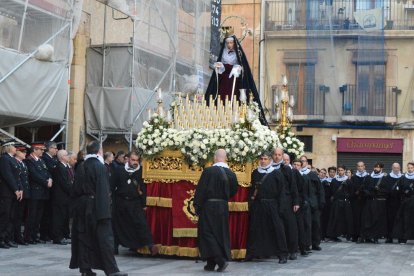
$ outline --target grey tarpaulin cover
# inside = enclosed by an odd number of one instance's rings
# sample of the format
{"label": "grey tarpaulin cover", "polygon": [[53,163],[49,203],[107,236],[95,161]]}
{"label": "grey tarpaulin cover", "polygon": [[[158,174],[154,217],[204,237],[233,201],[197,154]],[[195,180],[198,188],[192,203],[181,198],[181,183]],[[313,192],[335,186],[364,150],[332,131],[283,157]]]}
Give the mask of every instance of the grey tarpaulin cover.
{"label": "grey tarpaulin cover", "polygon": [[[20,67],[16,72],[11,75],[0,84],[0,128],[36,122],[61,123],[64,119],[67,101],[68,85],[68,70],[64,63],[39,61],[32,58]],[[0,76],[3,76],[12,70],[26,55],[0,48],[0,54],[1,58],[0,67]]]}

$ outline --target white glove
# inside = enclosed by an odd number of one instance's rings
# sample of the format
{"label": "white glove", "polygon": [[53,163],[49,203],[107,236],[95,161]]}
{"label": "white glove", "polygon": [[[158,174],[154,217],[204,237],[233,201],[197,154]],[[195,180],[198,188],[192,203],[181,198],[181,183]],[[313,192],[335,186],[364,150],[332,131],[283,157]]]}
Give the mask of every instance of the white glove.
{"label": "white glove", "polygon": [[225,68],[222,62],[215,62],[214,65],[215,69],[218,74],[222,74],[225,70]]}
{"label": "white glove", "polygon": [[230,79],[233,75],[236,79],[237,78],[239,77],[241,73],[241,68],[243,68],[239,65],[234,65],[229,76]]}

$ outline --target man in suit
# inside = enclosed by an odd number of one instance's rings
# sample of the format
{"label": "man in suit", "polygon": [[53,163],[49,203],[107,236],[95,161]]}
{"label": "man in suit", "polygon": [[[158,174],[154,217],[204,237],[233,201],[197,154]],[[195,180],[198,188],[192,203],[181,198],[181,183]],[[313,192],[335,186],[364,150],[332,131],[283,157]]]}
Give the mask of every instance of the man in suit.
{"label": "man in suit", "polygon": [[[45,206],[43,214],[41,219],[40,226],[40,240],[44,241],[48,241],[53,237],[52,228],[53,230],[52,217],[52,200],[51,198],[45,201]],[[56,167],[58,163],[56,156],[58,150],[56,142],[50,141],[45,143],[45,151],[41,158],[46,165],[47,169],[53,180],[53,172]]]}
{"label": "man in suit", "polygon": [[57,154],[58,161],[59,161],[53,171],[53,175],[54,183],[53,187],[51,191],[52,213],[52,221],[53,243],[56,244],[68,244],[64,241],[64,237],[65,227],[66,223],[69,218],[69,209],[71,189],[74,179],[74,175],[68,163],[68,154],[66,150],[59,150]]}
{"label": "man in suit", "polygon": [[22,199],[23,195],[22,189],[19,180],[19,172],[17,160],[13,157],[16,153],[16,149],[14,145],[16,143],[12,140],[2,142],[2,149],[3,153],[0,159],[0,248],[8,249],[9,248],[18,246],[12,241],[13,227],[12,220],[15,214],[15,204]]}
{"label": "man in suit", "polygon": [[29,173],[29,182],[31,190],[31,198],[28,205],[29,212],[28,217],[27,228],[25,231],[25,241],[32,244],[37,243],[45,243],[45,241],[39,240],[37,236],[41,219],[44,211],[45,205],[49,197],[49,191],[52,186],[53,181],[45,163],[41,158],[45,148],[43,143],[31,143],[31,155],[25,160]]}

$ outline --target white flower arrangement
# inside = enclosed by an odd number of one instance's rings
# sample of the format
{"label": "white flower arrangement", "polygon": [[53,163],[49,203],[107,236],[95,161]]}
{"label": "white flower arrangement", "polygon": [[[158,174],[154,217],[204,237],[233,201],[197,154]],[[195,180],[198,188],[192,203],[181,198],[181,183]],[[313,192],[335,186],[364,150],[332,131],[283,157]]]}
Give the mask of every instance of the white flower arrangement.
{"label": "white flower arrangement", "polygon": [[[257,118],[251,122],[242,119],[230,129],[196,129],[180,130],[169,128],[168,124],[165,119],[155,113],[149,122],[144,122],[143,127],[138,136],[136,142],[136,146],[144,158],[154,158],[164,150],[168,149],[173,150],[180,150],[189,164],[204,166],[207,162],[212,160],[215,151],[219,148],[224,148],[228,154],[229,161],[237,163],[245,163],[250,161],[254,161],[265,151],[269,151],[281,145],[278,137],[275,131],[270,130],[267,126],[263,126]],[[256,110],[253,110],[254,114],[258,114]],[[254,105],[250,104],[249,109]]]}
{"label": "white flower arrangement", "polygon": [[293,155],[297,158],[304,154],[304,143],[299,140],[292,131],[290,127],[284,127],[279,129],[279,138],[282,145],[282,146],[288,154]]}

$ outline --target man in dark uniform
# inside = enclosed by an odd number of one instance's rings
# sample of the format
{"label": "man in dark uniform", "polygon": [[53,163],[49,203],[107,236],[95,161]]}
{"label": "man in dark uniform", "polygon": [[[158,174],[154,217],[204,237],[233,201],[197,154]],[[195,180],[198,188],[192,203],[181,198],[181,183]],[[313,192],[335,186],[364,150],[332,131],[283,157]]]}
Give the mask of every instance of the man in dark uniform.
{"label": "man in dark uniform", "polygon": [[289,259],[293,260],[297,259],[298,241],[298,234],[297,223],[296,219],[295,214],[299,209],[299,204],[298,191],[297,186],[292,174],[292,170],[289,165],[285,165],[283,161],[283,149],[279,148],[273,150],[272,159],[273,157],[273,166],[276,170],[280,170],[286,180],[284,181],[285,187],[284,186],[285,195],[281,199],[280,212],[280,216],[282,219],[285,228],[285,232],[289,255]]}
{"label": "man in dark uniform", "polygon": [[350,200],[353,216],[354,234],[352,240],[354,242],[361,243],[362,239],[360,235],[361,227],[361,215],[365,200],[363,196],[362,189],[369,176],[365,169],[365,164],[360,160],[357,164],[357,169],[355,174],[351,178],[350,185],[351,191]]}
{"label": "man in dark uniform", "polygon": [[[50,241],[53,237],[52,209],[52,197],[51,197],[45,201],[45,206],[44,210],[40,224],[40,240],[45,241]],[[58,163],[56,156],[58,150],[56,143],[52,141],[45,142],[46,149],[44,153],[41,157],[47,167],[48,172],[52,176],[52,180],[56,180],[53,177],[53,172],[56,167]]]}
{"label": "man in dark uniform", "polygon": [[26,157],[26,153],[27,149],[24,145],[16,145],[16,152],[15,157],[18,163],[19,169],[19,180],[21,184],[23,193],[23,199],[17,202],[16,207],[16,213],[15,218],[13,222],[14,228],[14,239],[17,244],[25,245],[29,244],[24,241],[22,234],[21,229],[22,224],[26,222],[26,218],[25,216],[27,209],[27,205],[30,198],[31,194],[28,176],[28,169],[23,161]]}
{"label": "man in dark uniform", "polygon": [[302,162],[298,159],[293,160],[293,176],[298,187],[299,201],[300,206],[299,210],[295,213],[297,221],[298,229],[298,233],[299,249],[302,256],[308,256],[307,250],[311,245],[311,213],[309,201],[309,195],[311,187],[310,181],[307,180],[299,173],[302,168]]}
{"label": "man in dark uniform", "polygon": [[19,169],[17,161],[14,157],[16,150],[13,139],[11,140],[2,142],[2,149],[3,153],[0,159],[0,248],[4,248],[7,249],[11,247],[17,247],[17,245],[12,241],[13,229],[12,221],[15,214],[15,206],[22,198],[23,194],[21,184],[19,180]]}
{"label": "man in dark uniform", "polygon": [[[323,208],[325,204],[325,197],[323,188],[320,180],[317,174],[308,168],[308,162],[307,157],[303,155],[300,159],[302,163],[302,167],[301,172],[302,176],[306,176],[312,185],[315,195],[315,197],[312,196],[310,199],[312,222],[312,250],[320,251],[321,249],[320,245],[321,239],[321,230],[320,217],[320,213]],[[311,202],[315,200],[316,198],[316,202]]]}
{"label": "man in dark uniform", "polygon": [[79,268],[81,275],[89,276],[96,275],[91,269],[99,269],[104,271],[106,275],[128,275],[119,271],[114,255],[114,242],[111,221],[109,182],[107,173],[104,164],[102,148],[98,141],[92,141],[87,146],[87,154],[84,161],[77,168],[75,176],[75,180],[72,188],[73,202],[73,215],[71,253],[72,252],[69,268],[74,269]]}
{"label": "man in dark uniform", "polygon": [[118,243],[125,247],[136,250],[143,247],[148,247],[153,255],[157,254],[159,249],[153,242],[149,226],[146,220],[144,209],[146,208],[146,186],[142,178],[142,170],[139,164],[140,158],[136,152],[130,152],[128,161],[124,167],[118,167],[113,173],[111,180],[111,187],[113,198],[113,225],[115,240],[115,253],[118,254]]}
{"label": "man in dark uniform", "polygon": [[215,152],[214,159],[214,165],[203,170],[195,192],[194,201],[194,207],[196,212],[199,217],[198,224],[198,246],[202,260],[207,260],[207,265],[203,268],[207,271],[214,271],[216,265],[218,265],[218,272],[224,271],[228,265],[227,261],[231,258],[230,249],[229,218],[229,213],[228,200],[236,194],[238,186],[236,175],[231,171],[226,163],[227,158],[225,149],[220,149]]}
{"label": "man in dark uniform", "polygon": [[29,173],[29,181],[31,192],[31,198],[28,204],[28,209],[29,211],[27,221],[27,229],[25,229],[25,241],[32,244],[37,243],[43,243],[46,241],[41,241],[37,236],[41,219],[43,214],[46,202],[49,198],[49,191],[52,186],[52,179],[45,163],[41,158],[45,148],[43,143],[31,143],[31,155],[25,160]]}
{"label": "man in dark uniform", "polygon": [[386,209],[387,205],[388,190],[383,182],[384,174],[382,170],[384,165],[381,163],[375,163],[373,171],[362,187],[363,195],[365,199],[365,203],[362,211],[361,220],[361,237],[368,243],[378,243],[378,239],[387,235],[387,211]]}
{"label": "man in dark uniform", "polygon": [[68,154],[66,150],[58,150],[57,157],[59,161],[53,171],[54,184],[51,191],[52,209],[52,218],[53,244],[61,244],[63,245],[68,243],[64,239],[66,227],[66,224],[69,219],[70,198],[72,186],[74,178],[73,172],[70,167],[68,163]]}
{"label": "man in dark uniform", "polygon": [[258,168],[253,171],[251,178],[252,180],[249,192],[249,230],[247,244],[245,262],[256,258],[265,258],[271,256],[279,256],[279,263],[286,263],[288,253],[283,223],[279,215],[280,198],[284,196],[284,176],[279,170],[275,170],[271,165],[272,161],[272,156],[271,152],[266,152],[261,155]]}
{"label": "man in dark uniform", "polygon": [[399,189],[399,183],[403,174],[401,174],[401,168],[399,163],[392,163],[392,171],[388,175],[384,177],[384,183],[389,193],[389,197],[387,199],[387,228],[386,243],[393,243],[393,240],[392,236],[395,218],[400,207],[401,203],[401,195]]}

